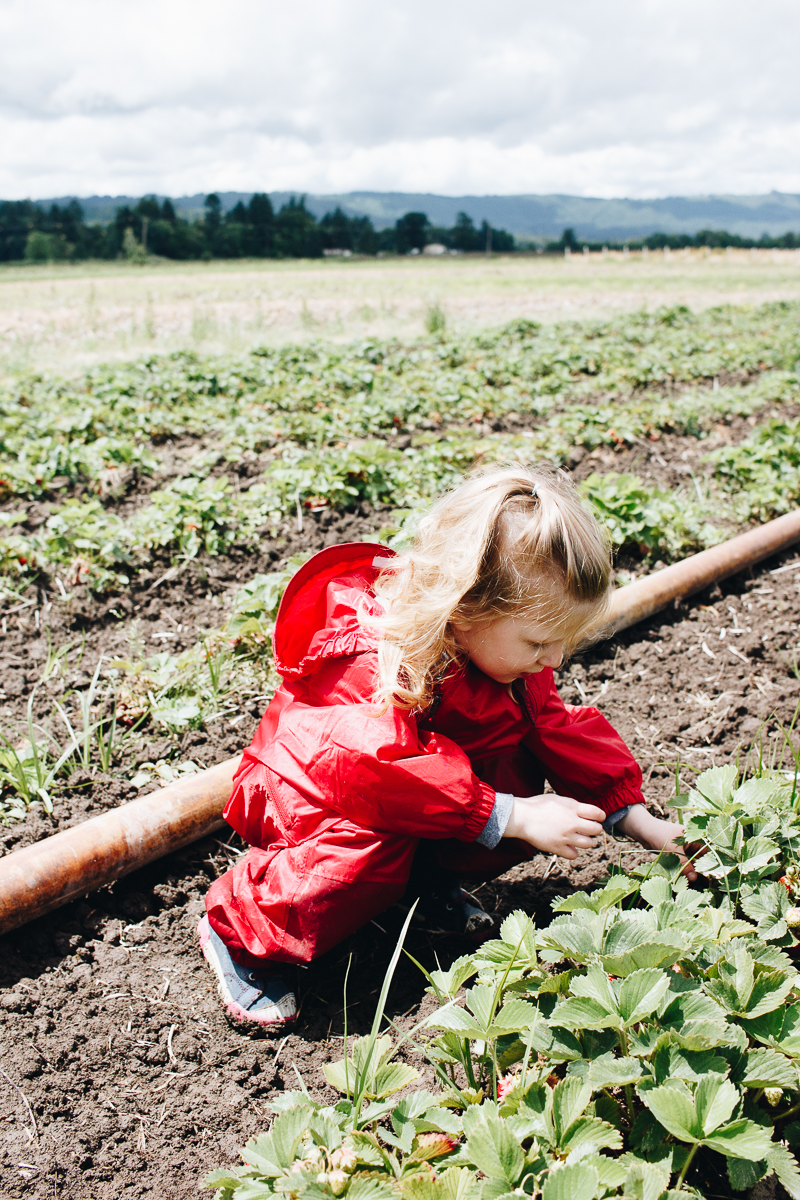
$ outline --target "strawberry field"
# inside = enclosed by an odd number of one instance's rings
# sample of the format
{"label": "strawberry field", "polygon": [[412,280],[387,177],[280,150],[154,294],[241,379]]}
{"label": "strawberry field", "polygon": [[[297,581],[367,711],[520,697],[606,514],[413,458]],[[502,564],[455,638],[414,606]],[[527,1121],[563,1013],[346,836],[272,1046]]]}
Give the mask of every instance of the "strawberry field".
{"label": "strawberry field", "polygon": [[[468,957],[455,937],[427,935],[412,921],[398,957],[402,915],[391,912],[297,976],[301,1021],[287,1037],[260,1040],[227,1027],[193,935],[206,887],[242,850],[226,833],[199,843],[2,939],[0,958],[0,1174],[3,1196],[201,1197],[201,1178],[236,1200],[269,1196],[491,1200],[517,1193],[551,1200],[800,1194],[800,979],[796,972],[800,885],[800,818],[797,810],[800,566],[791,552],[681,604],[574,659],[560,675],[565,700],[598,705],[626,738],[645,769],[647,799],[685,813],[703,879],[689,887],[676,866],[614,841],[570,864],[540,858],[479,891],[499,919],[499,936]],[[269,636],[282,589],[299,563],[325,544],[365,538],[402,546],[428,500],[476,463],[545,457],[571,471],[612,532],[619,584],[796,507],[800,497],[800,303],[691,312],[681,307],[545,328],[523,319],[492,332],[450,338],[442,328],[415,342],[308,343],[211,358],[179,351],[65,377],[25,375],[0,394],[0,844],[6,853],[243,749],[275,687]]]}

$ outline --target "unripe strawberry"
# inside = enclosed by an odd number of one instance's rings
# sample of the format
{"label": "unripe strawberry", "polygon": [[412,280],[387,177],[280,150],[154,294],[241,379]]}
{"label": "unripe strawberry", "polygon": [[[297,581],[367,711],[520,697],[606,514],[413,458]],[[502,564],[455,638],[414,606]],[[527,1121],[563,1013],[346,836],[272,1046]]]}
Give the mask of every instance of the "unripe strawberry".
{"label": "unripe strawberry", "polygon": [[347,1186],[349,1177],[343,1170],[331,1170],[328,1174],[327,1180],[335,1196],[340,1196],[344,1192]]}
{"label": "unripe strawberry", "polygon": [[356,1153],[351,1146],[343,1145],[338,1149],[333,1151],[330,1156],[332,1167],[346,1171],[350,1171],[354,1170],[358,1162]]}
{"label": "unripe strawberry", "polygon": [[793,929],[800,927],[800,907],[793,907],[788,910],[785,918],[788,928]]}
{"label": "unripe strawberry", "polygon": [[764,1089],[764,1094],[770,1106],[775,1107],[780,1103],[782,1096],[782,1089],[775,1087],[768,1087]]}

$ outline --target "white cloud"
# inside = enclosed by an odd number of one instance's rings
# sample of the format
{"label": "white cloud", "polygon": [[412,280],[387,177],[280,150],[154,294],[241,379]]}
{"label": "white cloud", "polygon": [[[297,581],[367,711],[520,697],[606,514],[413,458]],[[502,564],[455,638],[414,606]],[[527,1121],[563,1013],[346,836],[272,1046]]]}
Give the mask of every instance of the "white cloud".
{"label": "white cloud", "polygon": [[796,47],[800,44],[800,8],[791,0],[763,0],[757,10],[742,0],[575,0],[556,7],[538,0],[432,0],[393,0],[381,6],[362,0],[310,0],[292,7],[269,0],[114,0],[71,0],[6,0],[0,12],[0,196],[118,193],[299,189],[320,192],[357,189],[495,193],[560,191],[588,195],[647,196],[704,192],[800,191],[800,91],[797,87]]}

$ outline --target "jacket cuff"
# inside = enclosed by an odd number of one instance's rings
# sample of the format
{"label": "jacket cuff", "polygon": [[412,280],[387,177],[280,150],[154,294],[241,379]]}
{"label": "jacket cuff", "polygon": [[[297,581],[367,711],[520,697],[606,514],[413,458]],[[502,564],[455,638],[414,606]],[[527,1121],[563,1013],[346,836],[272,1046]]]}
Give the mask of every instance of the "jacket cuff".
{"label": "jacket cuff", "polygon": [[595,801],[589,801],[597,804],[609,816],[621,809],[645,802],[640,786],[625,781],[613,789],[602,798]]}
{"label": "jacket cuff", "polygon": [[494,850],[504,835],[506,827],[510,818],[514,802],[514,794],[496,793],[494,805],[488,820],[482,831],[475,840],[478,844]]}
{"label": "jacket cuff", "polygon": [[468,813],[466,830],[461,836],[463,840],[476,841],[483,832],[494,811],[496,794],[493,788],[481,781],[477,781],[478,784],[475,807]]}

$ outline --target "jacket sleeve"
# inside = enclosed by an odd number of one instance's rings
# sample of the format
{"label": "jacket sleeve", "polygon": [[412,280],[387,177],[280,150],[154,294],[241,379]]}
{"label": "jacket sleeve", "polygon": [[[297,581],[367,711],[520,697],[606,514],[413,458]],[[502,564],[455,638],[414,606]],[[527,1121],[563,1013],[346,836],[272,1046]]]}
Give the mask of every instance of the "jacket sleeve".
{"label": "jacket sleeve", "polygon": [[552,672],[548,670],[549,682],[543,673],[529,678],[528,697],[534,719],[534,727],[524,740],[524,744],[543,764],[547,778],[556,791],[583,802],[592,803],[603,809],[607,816],[627,806],[643,802],[641,769],[623,740],[597,708],[565,705],[557,692]]}
{"label": "jacket sleeve", "polygon": [[483,831],[495,805],[495,791],[476,777],[466,754],[454,741],[440,734],[418,730],[415,715],[391,707],[381,713],[372,699],[377,656],[370,652],[322,661],[311,675],[295,684],[284,685],[291,696],[263,753],[263,761],[284,780],[317,804],[330,808],[356,823],[375,829],[428,838],[451,838],[473,842]]}

